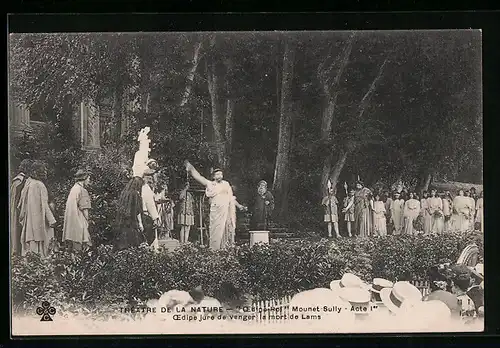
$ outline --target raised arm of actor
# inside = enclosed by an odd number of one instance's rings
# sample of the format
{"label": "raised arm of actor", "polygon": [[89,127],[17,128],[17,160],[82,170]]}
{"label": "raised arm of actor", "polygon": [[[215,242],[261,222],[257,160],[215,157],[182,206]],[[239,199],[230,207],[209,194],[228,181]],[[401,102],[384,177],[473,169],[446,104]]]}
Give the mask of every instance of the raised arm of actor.
{"label": "raised arm of actor", "polygon": [[204,186],[208,186],[211,182],[200,174],[189,161],[185,161],[185,166],[188,173],[197,181]]}

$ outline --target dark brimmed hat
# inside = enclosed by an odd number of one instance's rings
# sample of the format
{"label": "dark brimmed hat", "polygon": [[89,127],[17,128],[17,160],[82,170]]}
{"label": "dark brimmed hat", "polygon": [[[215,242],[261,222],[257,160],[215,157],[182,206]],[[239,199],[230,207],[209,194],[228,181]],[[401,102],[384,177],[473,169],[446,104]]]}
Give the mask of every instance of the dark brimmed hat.
{"label": "dark brimmed hat", "polygon": [[258,186],[261,186],[262,185],[267,187],[268,184],[267,183],[265,180],[261,180],[260,182],[259,180]]}
{"label": "dark brimmed hat", "polygon": [[82,169],[79,169],[74,176],[74,179],[78,181],[84,180],[87,179],[90,174],[90,172],[86,170]]}
{"label": "dark brimmed hat", "polygon": [[217,172],[223,172],[223,170],[222,169],[217,167],[218,168],[214,168],[212,171],[212,175],[216,173]]}

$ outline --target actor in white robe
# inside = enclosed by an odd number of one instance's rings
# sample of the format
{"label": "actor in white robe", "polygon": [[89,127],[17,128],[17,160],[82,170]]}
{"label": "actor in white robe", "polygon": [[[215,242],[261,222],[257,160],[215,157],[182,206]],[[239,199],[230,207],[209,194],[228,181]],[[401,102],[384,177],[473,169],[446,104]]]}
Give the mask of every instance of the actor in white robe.
{"label": "actor in white robe", "polygon": [[431,192],[431,196],[428,200],[428,204],[429,210],[431,217],[431,228],[430,233],[442,233],[444,229],[444,220],[443,207],[443,203],[441,198],[437,196],[437,192],[434,188]]}
{"label": "actor in white robe", "polygon": [[475,221],[480,224],[481,228],[481,232],[484,232],[484,217],[483,208],[484,202],[483,197],[483,193],[481,192],[479,197],[477,201],[476,208],[476,214]]}
{"label": "actor in white robe", "polygon": [[464,196],[464,191],[460,190],[458,194],[453,201],[453,229],[460,231],[467,231],[470,227],[470,215],[471,203],[469,198]]}
{"label": "actor in white robe", "polygon": [[424,221],[423,228],[424,234],[426,234],[430,233],[431,229],[431,222],[432,224],[431,217],[432,219],[431,213],[429,207],[428,194],[427,190],[423,192],[423,197],[421,200],[421,213],[423,217]]}
{"label": "actor in white robe", "polygon": [[190,163],[186,161],[186,169],[192,176],[196,180],[201,184],[205,186],[205,195],[210,199],[210,217],[209,228],[210,248],[213,250],[217,250],[222,247],[222,243],[225,233],[228,233],[227,229],[231,228],[231,216],[232,204],[234,204],[234,198],[233,191],[230,184],[224,180],[222,170],[218,169],[214,170],[213,173],[214,180],[211,181],[202,176]]}
{"label": "actor in white robe", "polygon": [[394,196],[394,200],[392,200],[391,205],[391,219],[393,223],[394,227],[394,234],[397,235],[401,234],[403,226],[404,200],[400,198],[400,193],[395,191]]}
{"label": "actor in white robe", "polygon": [[447,232],[451,230],[452,221],[451,218],[453,209],[452,206],[452,202],[453,200],[451,196],[450,192],[446,192],[444,197],[442,200],[443,204],[444,224],[444,231]]}
{"label": "actor in white robe", "polygon": [[387,233],[386,211],[384,202],[380,200],[380,196],[377,194],[373,203],[373,212],[374,230],[374,234],[380,236],[386,236]]}
{"label": "actor in white robe", "polygon": [[416,231],[413,226],[414,221],[420,214],[421,210],[421,206],[419,201],[415,197],[414,193],[410,193],[410,199],[407,200],[404,205],[404,234],[414,235]]}

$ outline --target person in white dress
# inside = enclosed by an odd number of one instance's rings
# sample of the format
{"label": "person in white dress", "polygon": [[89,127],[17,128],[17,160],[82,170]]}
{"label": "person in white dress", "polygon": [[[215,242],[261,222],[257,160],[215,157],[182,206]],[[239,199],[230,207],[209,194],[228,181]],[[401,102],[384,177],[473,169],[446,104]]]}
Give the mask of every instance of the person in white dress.
{"label": "person in white dress", "polygon": [[443,205],[444,225],[444,231],[447,232],[451,230],[451,218],[453,209],[452,204],[453,200],[449,191],[446,191],[443,198],[442,199]]}
{"label": "person in white dress", "polygon": [[470,227],[471,205],[471,201],[469,197],[464,197],[464,190],[459,190],[458,195],[454,198],[453,203],[453,229],[459,231],[463,232],[467,231]]}
{"label": "person in white dress", "polygon": [[373,204],[373,208],[374,234],[380,236],[386,236],[387,234],[386,208],[384,202],[380,198],[380,194],[376,193],[374,199]]}
{"label": "person in white dress", "polygon": [[444,223],[443,204],[442,199],[437,195],[437,191],[434,189],[431,190],[431,195],[428,200],[429,211],[431,215],[431,233],[442,233],[444,228]]}
{"label": "person in white dress", "polygon": [[395,191],[394,195],[394,199],[391,204],[391,220],[394,226],[394,234],[397,235],[401,234],[403,226],[404,199],[400,198],[400,193]]}
{"label": "person in white dress", "polygon": [[481,192],[477,201],[476,208],[476,213],[475,220],[480,226],[481,233],[482,232],[484,232],[484,218],[483,207],[484,203],[483,196],[483,192]]}
{"label": "person in white dress", "polygon": [[421,200],[421,213],[423,217],[423,228],[424,234],[426,234],[430,233],[431,229],[432,217],[429,207],[429,199],[428,192],[424,190],[423,195],[423,196]]}
{"label": "person in white dress", "polygon": [[476,202],[474,198],[472,196],[470,191],[466,191],[465,193],[465,197],[466,197],[469,199],[470,203],[470,209],[469,224],[469,228],[470,230],[474,230],[475,228],[475,220],[476,206]]}
{"label": "person in white dress", "polygon": [[415,198],[415,194],[411,191],[409,194],[409,199],[405,202],[404,207],[404,234],[414,235],[416,231],[413,226],[414,221],[420,214],[421,209],[420,202]]}

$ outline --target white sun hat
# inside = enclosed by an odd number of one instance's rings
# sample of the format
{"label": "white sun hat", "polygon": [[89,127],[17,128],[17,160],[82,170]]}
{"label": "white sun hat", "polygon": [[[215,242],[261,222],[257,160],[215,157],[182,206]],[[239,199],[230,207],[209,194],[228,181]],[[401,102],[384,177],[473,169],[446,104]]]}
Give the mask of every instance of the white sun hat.
{"label": "white sun hat", "polygon": [[376,293],[380,293],[380,291],[384,288],[392,288],[394,285],[394,283],[386,279],[380,278],[374,278],[370,287],[369,290]]}
{"label": "white sun hat", "polygon": [[345,273],[340,280],[333,280],[330,284],[330,289],[335,292],[342,288],[347,287],[362,288],[366,288],[367,285],[362,281],[362,279],[355,275],[351,273]]}
{"label": "white sun hat", "polygon": [[435,300],[428,301],[407,301],[403,302],[396,316],[401,325],[409,329],[420,330],[434,330],[450,325],[452,318],[451,312],[448,306],[441,301]]}
{"label": "white sun hat", "polygon": [[396,282],[392,288],[383,288],[380,292],[380,296],[383,303],[391,312],[395,313],[399,311],[402,303],[407,301],[414,302],[422,301],[422,295],[418,288],[406,281],[399,281],[401,282]]}

